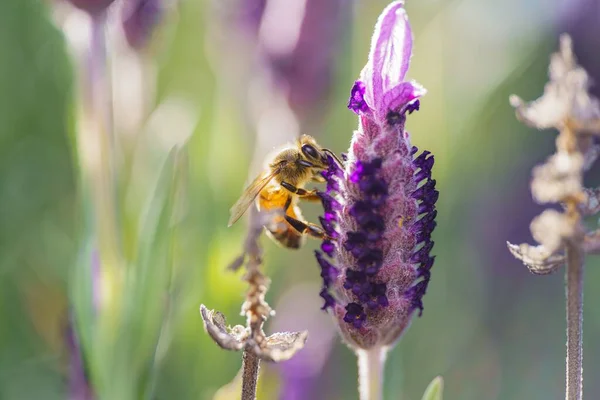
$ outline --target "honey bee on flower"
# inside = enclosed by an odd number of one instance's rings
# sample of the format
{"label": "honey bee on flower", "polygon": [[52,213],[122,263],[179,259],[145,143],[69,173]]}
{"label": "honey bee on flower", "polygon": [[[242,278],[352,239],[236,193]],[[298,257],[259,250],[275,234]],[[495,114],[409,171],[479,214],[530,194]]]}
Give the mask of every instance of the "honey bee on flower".
{"label": "honey bee on flower", "polygon": [[325,182],[321,172],[329,168],[330,162],[342,163],[329,149],[321,148],[311,136],[303,135],[294,144],[285,146],[267,159],[266,167],[244,191],[241,197],[230,210],[229,226],[236,222],[252,204],[256,203],[258,210],[275,211],[266,226],[268,235],[277,243],[287,248],[297,249],[304,244],[306,235],[322,239],[329,237],[322,228],[315,224],[304,221],[298,204],[299,200],[310,201],[320,201],[316,190],[307,190],[303,187],[309,182]]}

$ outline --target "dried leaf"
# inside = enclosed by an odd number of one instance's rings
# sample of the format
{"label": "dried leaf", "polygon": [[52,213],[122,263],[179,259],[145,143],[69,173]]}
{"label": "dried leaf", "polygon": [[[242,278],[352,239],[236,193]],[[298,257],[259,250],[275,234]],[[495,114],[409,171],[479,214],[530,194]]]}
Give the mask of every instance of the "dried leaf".
{"label": "dried leaf", "polygon": [[584,171],[588,171],[600,155],[600,145],[596,143],[596,138],[590,135],[581,134],[577,136],[577,146],[579,150],[583,155],[584,159],[583,166]]}
{"label": "dried leaf", "polygon": [[561,254],[552,254],[546,249],[542,245],[538,246],[534,246],[524,243],[520,245],[517,245],[507,242],[508,249],[514,257],[523,262],[527,267],[531,273],[539,275],[546,275],[557,271],[561,266],[565,264],[565,256]]}
{"label": "dried leaf", "polygon": [[589,95],[588,91],[590,80],[584,69],[578,66],[572,51],[571,40],[567,35],[562,35],[559,52],[552,55],[549,70],[550,81],[546,84],[543,95],[538,99],[530,103],[526,103],[516,96],[510,96],[510,102],[516,109],[517,117],[523,122],[530,126],[540,129],[555,128],[559,129],[568,121],[574,121],[583,125],[600,118],[600,106],[597,99]]}
{"label": "dried leaf", "polygon": [[600,210],[600,188],[593,189],[589,189],[585,188],[584,191],[585,197],[585,201],[579,204],[578,207],[581,214],[585,216],[589,216],[597,214]]}
{"label": "dried leaf", "polygon": [[573,237],[576,231],[575,227],[567,216],[555,210],[550,209],[545,211],[541,214],[532,220],[530,227],[533,238],[545,248],[551,254],[560,250],[564,245],[565,240]]}
{"label": "dried leaf", "polygon": [[533,176],[531,184],[532,195],[538,203],[556,203],[562,201],[567,198],[575,196],[582,191],[582,174],[583,158],[579,153],[571,154],[564,152],[561,152],[551,155],[544,164],[537,166],[533,169]]}
{"label": "dried leaf", "polygon": [[226,324],[226,317],[221,313],[214,310],[208,310],[204,305],[200,305],[200,312],[204,322],[204,326],[206,331],[221,348],[228,350],[240,351],[244,346],[248,336],[248,331],[242,326],[238,325],[230,329]]}
{"label": "dried leaf", "polygon": [[543,96],[533,102],[527,103],[519,97],[513,94],[509,98],[510,105],[515,108],[517,117],[519,120],[529,126],[540,129],[547,129],[561,125],[564,117],[568,111],[568,105],[557,88],[549,82],[545,87]]}
{"label": "dried leaf", "polygon": [[261,348],[257,346],[255,347],[254,352],[263,360],[274,362],[286,361],[295,355],[295,353],[303,348],[308,336],[307,330],[302,332],[278,332],[268,337],[266,347]]}

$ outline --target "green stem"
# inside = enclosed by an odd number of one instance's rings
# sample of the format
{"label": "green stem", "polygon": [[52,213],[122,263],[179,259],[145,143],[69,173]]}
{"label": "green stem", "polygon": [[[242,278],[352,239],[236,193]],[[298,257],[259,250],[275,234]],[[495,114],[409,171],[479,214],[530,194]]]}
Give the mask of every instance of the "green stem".
{"label": "green stem", "polygon": [[94,221],[98,237],[103,268],[116,266],[120,260],[119,253],[116,198],[115,190],[116,186],[114,158],[114,143],[112,117],[112,84],[109,72],[105,29],[106,23],[106,13],[92,16],[91,27],[91,37],[88,62],[88,74],[85,91],[86,115],[88,119],[90,131],[83,131],[82,135],[90,135],[80,139],[86,142],[94,144],[97,159],[91,162],[89,174],[94,206]]}
{"label": "green stem", "polygon": [[388,350],[386,347],[377,347],[367,350],[359,350],[356,352],[358,359],[359,388],[360,400],[382,400],[383,394],[384,368]]}

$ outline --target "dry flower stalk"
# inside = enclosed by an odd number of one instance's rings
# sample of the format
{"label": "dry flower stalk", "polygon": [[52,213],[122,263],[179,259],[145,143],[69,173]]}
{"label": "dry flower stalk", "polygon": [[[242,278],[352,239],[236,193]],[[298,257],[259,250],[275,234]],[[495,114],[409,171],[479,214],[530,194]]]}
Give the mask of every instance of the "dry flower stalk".
{"label": "dry flower stalk", "polygon": [[238,325],[231,327],[227,325],[225,317],[222,313],[214,310],[208,310],[204,305],[200,305],[200,312],[204,321],[205,329],[214,341],[223,349],[238,351],[243,350],[242,400],[256,399],[256,389],[260,360],[278,362],[290,359],[298,350],[302,349],[307,339],[308,332],[278,332],[266,337],[263,328],[264,322],[275,313],[265,300],[265,295],[268,289],[270,281],[268,277],[263,274],[260,268],[262,261],[262,250],[259,243],[259,239],[265,224],[273,217],[269,213],[260,213],[253,206],[250,211],[250,221],[243,254],[234,261],[228,269],[236,270],[245,264],[246,272],[243,279],[249,283],[245,301],[242,305],[242,315],[246,316],[246,326]]}
{"label": "dry flower stalk", "polygon": [[582,217],[595,214],[600,210],[600,190],[583,188],[583,173],[589,169],[600,153],[593,137],[600,134],[600,103],[588,93],[590,81],[585,70],[578,65],[572,52],[571,39],[564,34],[560,41],[560,51],[552,55],[549,71],[550,82],[545,86],[543,97],[527,104],[515,96],[511,96],[510,102],[516,109],[517,117],[527,125],[540,129],[554,128],[559,131],[556,141],[557,152],[547,159],[545,163],[534,168],[532,175],[531,187],[533,199],[540,204],[561,203],[564,209],[563,213],[549,208],[531,222],[530,229],[539,246],[507,244],[511,253],[525,264],[532,273],[542,275],[554,272],[566,263],[567,337],[566,400],[578,400],[582,398],[582,334],[584,257],[586,253],[598,253],[600,249],[600,231],[586,233],[582,221]]}

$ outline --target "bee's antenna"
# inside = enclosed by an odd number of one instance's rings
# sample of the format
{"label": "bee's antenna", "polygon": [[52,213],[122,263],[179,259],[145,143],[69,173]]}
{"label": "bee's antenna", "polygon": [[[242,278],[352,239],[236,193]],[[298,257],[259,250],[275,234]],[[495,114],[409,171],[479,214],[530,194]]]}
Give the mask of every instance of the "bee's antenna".
{"label": "bee's antenna", "polygon": [[324,148],[321,150],[331,156],[332,156],[339,165],[340,167],[344,168],[344,166],[343,162],[339,159],[335,153],[328,149]]}

